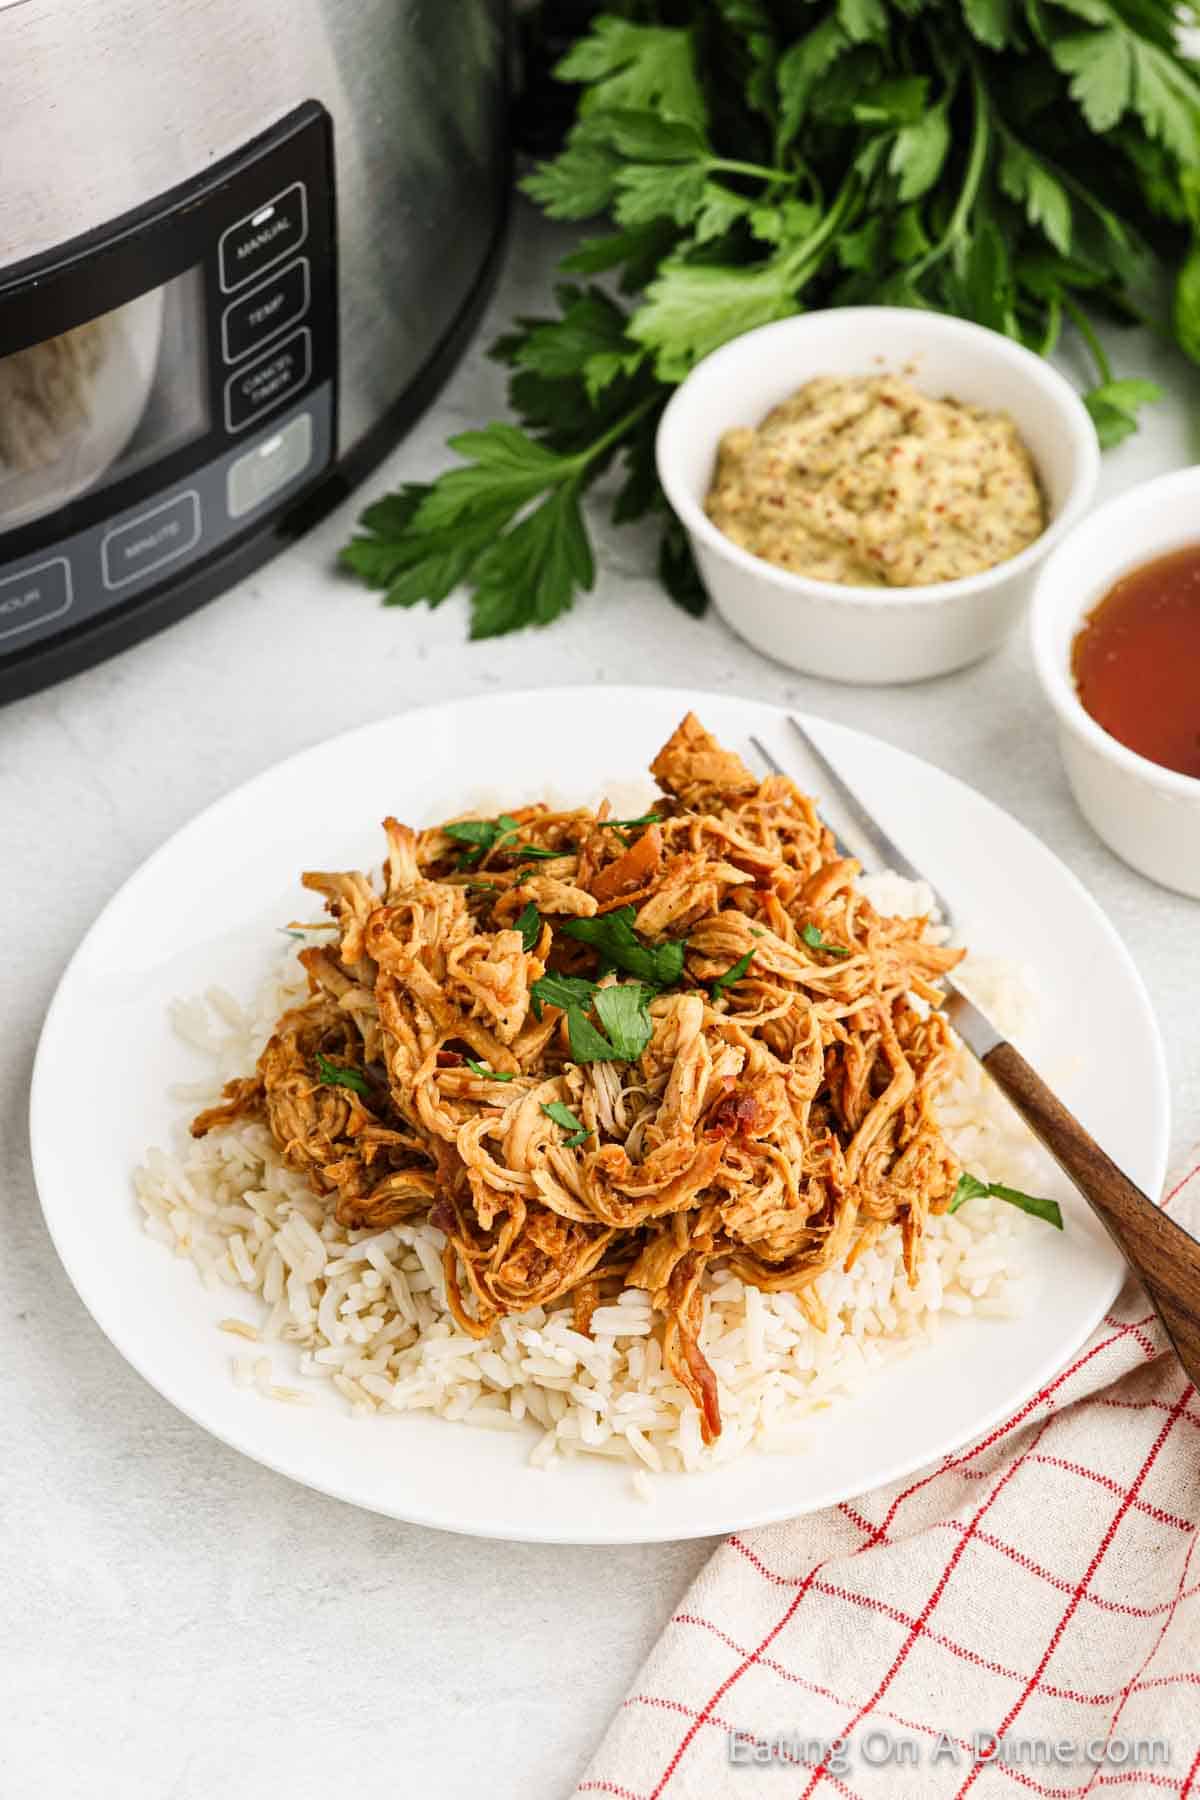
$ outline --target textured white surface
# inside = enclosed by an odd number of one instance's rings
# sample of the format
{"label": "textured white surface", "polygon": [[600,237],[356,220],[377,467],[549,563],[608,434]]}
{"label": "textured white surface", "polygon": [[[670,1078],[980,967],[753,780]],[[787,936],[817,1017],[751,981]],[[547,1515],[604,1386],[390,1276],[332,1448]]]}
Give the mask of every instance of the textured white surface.
{"label": "textured white surface", "polygon": [[[300,1490],[205,1438],[125,1367],[80,1308],[45,1238],[29,1174],[24,1109],[39,1022],[66,959],[103,901],[152,848],[208,801],[284,755],[360,720],[445,696],[553,682],[669,682],[787,701],[877,733],[957,773],[1005,806],[1050,842],[1107,908],[1145,976],[1162,1021],[1172,1073],[1176,1149],[1195,1137],[1200,1116],[1198,905],[1145,883],[1100,846],[1071,804],[1023,638],[977,668],[920,687],[858,690],[800,678],[759,658],[712,617],[696,624],[668,605],[651,577],[652,534],[605,534],[599,586],[573,616],[545,633],[468,646],[461,600],[433,612],[390,613],[328,571],[355,509],[348,507],[286,557],[167,633],[80,677],[0,712],[0,851],[5,913],[0,939],[0,1234],[0,1421],[0,1570],[1,1794],[109,1800],[254,1800],[276,1792],[311,1800],[348,1788],[361,1800],[427,1795],[439,1800],[553,1800],[567,1792],[670,1608],[706,1554],[705,1543],[615,1551],[490,1545],[396,1525]],[[485,333],[438,403],[367,490],[439,469],[446,432],[493,416],[502,399],[501,373],[482,356]],[[1102,494],[1194,458],[1200,379],[1164,359],[1171,397],[1137,438],[1105,459]],[[546,289],[548,249],[523,220],[492,319],[538,308]],[[1114,344],[1124,372],[1145,372],[1154,359],[1135,339]]]}

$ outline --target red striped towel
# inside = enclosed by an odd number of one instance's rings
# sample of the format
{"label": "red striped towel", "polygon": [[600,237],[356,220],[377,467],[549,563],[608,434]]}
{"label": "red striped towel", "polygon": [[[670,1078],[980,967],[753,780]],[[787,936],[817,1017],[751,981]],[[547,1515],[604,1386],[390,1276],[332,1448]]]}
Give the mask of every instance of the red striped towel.
{"label": "red striped towel", "polygon": [[[1005,1424],[933,1468],[831,1510],[731,1538],[717,1551],[666,1628],[576,1792],[622,1800],[804,1800],[815,1794],[919,1800],[1037,1796],[1058,1800],[1119,1788],[1131,1796],[1200,1796],[1200,1558],[1194,1558],[1200,1509],[1200,1398],[1173,1357],[1141,1288],[1130,1280],[1113,1310],[1070,1364]],[[1165,1204],[1194,1231],[1200,1226],[1200,1150],[1168,1188]]]}

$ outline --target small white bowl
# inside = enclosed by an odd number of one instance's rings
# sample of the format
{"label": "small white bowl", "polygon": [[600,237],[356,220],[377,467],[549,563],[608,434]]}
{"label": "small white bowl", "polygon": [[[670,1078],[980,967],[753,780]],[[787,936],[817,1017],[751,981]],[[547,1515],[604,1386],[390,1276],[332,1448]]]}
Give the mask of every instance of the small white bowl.
{"label": "small white bowl", "polygon": [[[1071,385],[1040,357],[989,329],[950,317],[908,308],[850,307],[800,315],[747,332],[706,357],[685,379],[665,409],[657,434],[656,455],[660,483],[688,534],[703,583],[730,627],[767,655],[808,673],[854,683],[907,683],[949,672],[992,652],[1014,626],[1028,597],[1033,571],[1090,503],[1099,470],[1099,452],[1092,420]],[[721,435],[735,425],[754,425],[807,381],[821,375],[877,375],[900,374],[925,392],[1009,413],[1033,457],[1046,495],[1051,520],[1043,534],[1020,554],[981,574],[924,586],[879,588],[845,585],[807,578],[759,558],[733,543],[704,513]]]}
{"label": "small white bowl", "polygon": [[1077,803],[1094,830],[1124,861],[1162,885],[1200,899],[1200,779],[1159,766],[1117,741],[1090,716],[1078,698],[1071,670],[1072,645],[1085,616],[1122,576],[1160,556],[1200,542],[1200,467],[1191,467],[1141,484],[1104,505],[1071,532],[1041,567],[1035,586],[1031,616],[1032,647],[1038,676],[1056,714],[1060,751]]}

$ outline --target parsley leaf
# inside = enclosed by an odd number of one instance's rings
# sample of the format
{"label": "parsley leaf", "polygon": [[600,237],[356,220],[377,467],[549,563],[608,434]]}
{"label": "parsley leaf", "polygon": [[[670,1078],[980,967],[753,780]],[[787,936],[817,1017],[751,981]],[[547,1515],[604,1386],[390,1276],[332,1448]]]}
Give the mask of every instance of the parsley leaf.
{"label": "parsley leaf", "polygon": [[530,991],[532,1007],[536,1018],[541,1020],[544,1005],[552,1005],[566,1011],[590,1005],[595,988],[595,983],[585,978],[548,972],[532,984]]}
{"label": "parsley leaf", "polygon": [[743,977],[747,972],[756,953],[753,947],[713,981],[711,988],[712,999],[716,1001],[725,990]]}
{"label": "parsley leaf", "polygon": [[[652,991],[639,983],[627,983],[598,988],[592,980],[549,973],[534,983],[530,993],[536,1018],[541,1018],[544,1004],[555,1005],[565,1011],[572,1057],[576,1062],[637,1060],[654,1033],[647,1002]],[[594,1006],[608,1037],[591,1022],[587,1011]]]}
{"label": "parsley leaf", "polygon": [[1137,412],[1142,405],[1155,403],[1163,398],[1163,390],[1155,383],[1138,379],[1106,381],[1084,395],[1085,404],[1095,424],[1102,447],[1109,448],[1121,441],[1137,429]]}
{"label": "parsley leaf", "polygon": [[647,1047],[653,1034],[653,1024],[648,1011],[648,990],[639,983],[617,983],[598,989],[595,996],[595,1009],[607,1034],[617,1058],[626,1061],[635,1061]]}
{"label": "parsley leaf", "polygon": [[585,1011],[580,1008],[571,1008],[567,1014],[567,1030],[572,1059],[577,1063],[621,1060],[621,1054],[615,1047],[592,1022]]}
{"label": "parsley leaf", "polygon": [[563,1140],[565,1147],[574,1147],[588,1139],[591,1134],[566,1104],[559,1100],[541,1104],[541,1111],[561,1127],[572,1134]]}
{"label": "parsley leaf", "polygon": [[453,840],[470,846],[460,855],[458,867],[463,868],[471,867],[506,837],[520,831],[520,824],[508,814],[502,814],[495,820],[471,820],[451,822],[442,826],[442,833]]}
{"label": "parsley leaf", "polygon": [[1013,138],[1009,137],[1005,140],[999,172],[1000,186],[1009,197],[1023,205],[1030,222],[1039,227],[1053,246],[1064,255],[1070,254],[1072,239],[1072,210],[1067,191],[1052,172]]}
{"label": "parsley leaf", "polygon": [[985,1195],[1001,1199],[1029,1214],[1042,1219],[1061,1231],[1064,1227],[1061,1209],[1055,1200],[1030,1195],[999,1183],[986,1183],[964,1171],[960,1176],[948,1210],[952,1213],[971,1199]]}
{"label": "parsley leaf", "polygon": [[481,850],[491,849],[500,838],[519,831],[521,826],[511,815],[501,814],[494,820],[474,820],[452,821],[441,826],[443,834],[454,839],[474,846]]}
{"label": "parsley leaf", "polygon": [[640,25],[609,15],[600,15],[588,36],[582,38],[559,64],[556,73],[564,81],[587,84],[581,109],[583,115],[616,108],[641,108],[703,128],[707,111],[695,68],[691,31]]}
{"label": "parsley leaf", "polygon": [[1012,35],[1013,23],[1013,0],[963,0],[963,12],[969,27],[975,38],[989,49],[1002,50]]}
{"label": "parsley leaf", "polygon": [[810,948],[822,951],[837,958],[848,958],[853,954],[849,948],[831,943],[825,939],[817,926],[810,923],[803,927],[801,936],[805,944]]}
{"label": "parsley leaf", "polygon": [[538,846],[528,843],[522,843],[513,850],[512,854],[519,859],[538,860],[551,860],[559,858],[570,853],[569,848],[553,848]]}
{"label": "parsley leaf", "polygon": [[1052,56],[1058,68],[1070,74],[1069,93],[1080,107],[1091,130],[1102,134],[1116,125],[1132,98],[1133,60],[1128,40],[1124,32],[1115,25],[1100,30],[1080,32],[1057,39],[1052,47]]}
{"label": "parsley leaf", "polygon": [[466,1067],[476,1075],[491,1080],[506,1082],[515,1080],[515,1073],[495,1070],[490,1069],[481,1063],[471,1058],[465,1058]]}
{"label": "parsley leaf", "polygon": [[683,970],[686,941],[680,940],[652,947],[643,943],[633,927],[635,909],[630,905],[594,918],[574,918],[565,921],[561,928],[563,933],[594,948],[605,963],[625,970],[652,987],[666,987],[678,982]]}
{"label": "parsley leaf", "polygon": [[541,917],[534,902],[529,902],[515,920],[514,928],[520,933],[523,950],[527,953],[532,951],[538,943],[541,933]]}
{"label": "parsley leaf", "polygon": [[578,138],[565,147],[554,161],[542,164],[521,183],[525,193],[539,204],[551,219],[580,220],[602,213],[613,197],[620,160],[617,154],[605,144]]}
{"label": "parsley leaf", "polygon": [[570,607],[576,588],[590,590],[594,579],[594,564],[580,508],[578,485],[570,481],[556,487],[530,514],[486,550],[474,567],[475,588],[470,635],[474,641],[502,634],[524,624],[547,625]]}
{"label": "parsley leaf", "polygon": [[[888,159],[888,171],[898,178],[898,197],[903,202],[914,201],[926,193],[935,183],[941,173],[950,149],[951,139],[947,110],[943,104],[930,107],[918,120],[902,127],[896,134]],[[887,229],[887,215],[877,214],[876,219],[881,229]]]}
{"label": "parsley leaf", "polygon": [[782,257],[753,268],[731,268],[719,265],[694,264],[677,257],[662,264],[629,328],[632,336],[654,354],[655,373],[665,382],[679,382],[702,357],[735,335],[784,317],[796,310],[794,273],[789,259]]}
{"label": "parsley leaf", "polygon": [[368,1096],[370,1092],[370,1084],[361,1072],[353,1068],[335,1064],[318,1052],[316,1057],[320,1083],[324,1085],[345,1087],[362,1096]]}

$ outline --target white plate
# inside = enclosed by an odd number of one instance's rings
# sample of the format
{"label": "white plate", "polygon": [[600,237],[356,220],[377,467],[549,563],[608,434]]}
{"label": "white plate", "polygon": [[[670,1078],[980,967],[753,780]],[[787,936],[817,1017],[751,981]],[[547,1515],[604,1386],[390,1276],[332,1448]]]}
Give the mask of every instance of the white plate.
{"label": "white plate", "polygon": [[[1030,1240],[1033,1294],[1021,1320],[954,1320],[935,1345],[885,1369],[862,1394],[814,1421],[812,1450],[792,1456],[752,1456],[710,1473],[657,1479],[652,1505],[635,1497],[626,1468],[585,1459],[545,1473],[527,1467],[527,1440],[416,1415],[355,1422],[334,1394],[317,1409],[288,1408],[232,1386],[229,1339],[214,1328],[232,1301],[204,1290],[195,1270],[143,1233],[129,1178],[146,1145],[165,1141],[174,1108],[164,1085],[198,1077],[197,1059],[169,1030],[167,1002],[215,982],[248,993],[280,943],[275,929],[297,912],[299,870],[377,865],[384,814],[426,824],[472,803],[485,782],[511,803],[553,788],[581,802],[642,771],[689,705],[722,740],[744,751],[754,731],[788,764],[795,760],[780,710],[752,702],[662,689],[548,690],[455,703],[367,726],[292,758],[215,804],[152,856],[100,915],[67,970],[46,1020],[34,1073],[30,1132],[39,1194],[58,1252],[84,1303],[123,1356],[170,1401],[218,1438],[297,1481],[383,1514],[456,1531],[551,1542],[628,1542],[722,1533],[829,1505],[927,1464],[1003,1418],[1053,1374],[1101,1318],[1121,1285],[1122,1265],[1084,1203],[1071,1196],[1064,1235],[1048,1231]],[[1049,850],[1010,817],[951,776],[869,737],[816,720],[817,735],[907,853],[954,902],[974,948],[1024,963],[1042,998],[1040,1023],[1025,1046],[1119,1163],[1150,1193],[1160,1191],[1169,1137],[1164,1053],[1146,993],[1125,949],[1092,899]]]}

